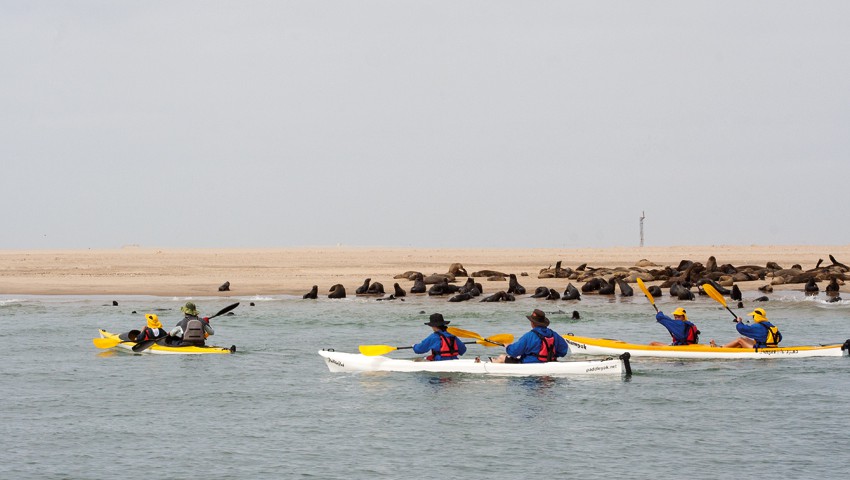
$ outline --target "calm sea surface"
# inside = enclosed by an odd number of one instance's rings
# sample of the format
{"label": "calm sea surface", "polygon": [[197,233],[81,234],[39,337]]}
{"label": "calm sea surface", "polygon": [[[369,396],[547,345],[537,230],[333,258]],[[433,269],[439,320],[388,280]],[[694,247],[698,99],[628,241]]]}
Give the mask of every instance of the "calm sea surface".
{"label": "calm sea surface", "polygon": [[[609,299],[585,295],[580,303],[522,298],[513,303],[447,303],[444,298],[413,297],[401,302],[358,298],[306,300],[289,296],[192,299],[207,316],[234,302],[242,302],[233,315],[215,318],[213,344],[238,347],[235,355],[179,356],[141,355],[95,349],[91,341],[99,328],[120,332],[143,326],[143,313],[157,313],[168,328],[181,318],[178,308],[187,298],[0,295],[0,396],[0,479],[209,478],[524,478],[537,475],[549,478],[844,478],[850,470],[850,358],[718,361],[633,360],[632,378],[502,378],[457,374],[330,374],[316,351],[325,348],[356,353],[358,344],[411,345],[431,331],[424,323],[430,313],[440,312],[456,326],[486,335],[527,332],[526,314],[538,307],[550,313],[555,331],[641,342],[670,340],[664,329],[653,320],[654,310],[643,297]],[[850,302],[831,304],[793,292],[775,292],[764,306],[770,319],[782,329],[786,345],[842,342],[850,336]],[[704,340],[728,341],[736,336],[730,315],[708,297],[685,303]],[[664,296],[656,301],[668,313],[681,303]],[[500,353],[474,344],[467,355]],[[569,320],[572,309],[581,312],[581,321]],[[408,349],[392,356],[411,356]]]}

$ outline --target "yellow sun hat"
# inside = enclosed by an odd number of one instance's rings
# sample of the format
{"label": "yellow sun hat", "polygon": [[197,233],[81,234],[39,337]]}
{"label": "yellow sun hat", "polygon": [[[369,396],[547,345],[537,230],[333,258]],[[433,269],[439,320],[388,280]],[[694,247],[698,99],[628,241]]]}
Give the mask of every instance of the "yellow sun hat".
{"label": "yellow sun hat", "polygon": [[162,328],[162,323],[158,320],[158,316],[155,314],[146,314],[145,317],[147,321],[147,325],[148,327],[153,329]]}
{"label": "yellow sun hat", "polygon": [[766,313],[764,309],[760,308],[756,308],[753,312],[748,313],[748,316],[753,316],[754,321],[758,323],[760,322],[767,321]]}
{"label": "yellow sun hat", "polygon": [[673,311],[673,315],[675,316],[678,315],[683,316],[685,320],[688,320],[686,312],[686,310],[680,307]]}

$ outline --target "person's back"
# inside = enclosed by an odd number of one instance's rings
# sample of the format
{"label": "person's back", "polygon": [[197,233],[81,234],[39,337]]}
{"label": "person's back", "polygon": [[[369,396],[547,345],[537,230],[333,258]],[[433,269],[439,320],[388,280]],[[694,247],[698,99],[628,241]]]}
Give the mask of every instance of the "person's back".
{"label": "person's back", "polygon": [[517,340],[517,341],[507,346],[506,351],[511,357],[518,358],[521,363],[543,363],[551,361],[556,361],[558,357],[565,356],[568,352],[568,345],[564,339],[554,331],[546,327],[540,326],[536,326]]}
{"label": "person's back", "polygon": [[136,335],[135,342],[141,342],[162,338],[166,336],[166,333],[158,319],[158,316],[154,314],[145,314],[146,322],[146,326]]}
{"label": "person's back", "polygon": [[456,337],[446,331],[447,326],[451,321],[445,321],[441,314],[436,313],[431,315],[429,322],[424,323],[432,327],[433,332],[420,343],[413,345],[412,349],[415,353],[422,354],[430,351],[431,353],[426,360],[433,361],[454,360],[465,353],[467,349],[465,344]]}
{"label": "person's back", "polygon": [[741,334],[754,340],[756,348],[777,347],[782,338],[781,334],[776,326],[764,319],[763,321],[750,325],[743,323],[736,323],[736,330]]}
{"label": "person's back", "polygon": [[[661,310],[656,314],[656,321],[666,328],[672,337],[672,345],[686,345],[699,343],[699,336],[700,332],[697,328],[695,324],[687,320],[686,310],[678,308],[673,312],[674,318],[667,317]],[[664,345],[659,342],[652,342],[653,345]]]}
{"label": "person's back", "polygon": [[203,325],[201,321],[202,320],[196,319],[187,320],[182,339],[183,344],[201,346],[203,346],[205,342]]}
{"label": "person's back", "polygon": [[206,337],[215,333],[207,318],[199,318],[197,310],[193,302],[187,302],[180,310],[185,314],[184,317],[172,330],[170,334],[181,339],[182,344],[203,346],[205,342]]}

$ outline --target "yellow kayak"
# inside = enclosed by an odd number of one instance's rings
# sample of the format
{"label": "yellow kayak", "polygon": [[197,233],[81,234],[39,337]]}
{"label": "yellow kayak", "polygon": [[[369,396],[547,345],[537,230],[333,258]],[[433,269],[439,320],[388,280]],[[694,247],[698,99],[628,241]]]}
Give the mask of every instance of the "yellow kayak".
{"label": "yellow kayak", "polygon": [[670,345],[658,346],[628,343],[620,340],[600,338],[582,337],[569,334],[564,336],[573,354],[598,355],[611,356],[629,352],[632,357],[652,357],[694,359],[747,359],[820,357],[833,356],[847,356],[850,351],[850,339],[843,344],[837,344],[817,346],[796,346],[765,348],[732,348],[712,347],[706,344],[702,344],[675,346]]}
{"label": "yellow kayak", "polygon": [[[227,354],[234,353],[236,349],[235,345],[228,348],[216,346],[179,346],[165,345],[163,339],[142,351],[141,353],[159,354],[180,354],[184,355],[211,354]],[[116,334],[99,329],[101,338],[107,338],[116,340],[120,342],[114,347],[128,350],[132,352],[132,347],[137,344],[129,339],[128,333]]]}

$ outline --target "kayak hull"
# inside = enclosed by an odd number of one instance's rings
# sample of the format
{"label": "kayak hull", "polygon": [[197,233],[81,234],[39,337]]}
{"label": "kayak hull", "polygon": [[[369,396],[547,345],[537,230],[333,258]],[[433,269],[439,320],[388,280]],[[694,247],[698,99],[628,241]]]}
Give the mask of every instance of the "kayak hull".
{"label": "kayak hull", "polygon": [[819,346],[797,346],[753,349],[712,347],[708,345],[657,346],[632,344],[618,340],[565,335],[564,337],[574,354],[609,356],[621,354],[627,351],[634,357],[646,357],[692,359],[764,359],[848,356],[849,340],[843,344],[839,344]]}
{"label": "kayak hull", "polygon": [[463,359],[443,361],[421,361],[405,359],[395,359],[383,356],[367,356],[363,355],[323,350],[319,352],[331,372],[419,372],[464,373],[504,376],[562,376],[585,375],[630,375],[631,371],[628,354],[620,355],[621,358],[585,361],[567,361],[526,364],[502,364],[485,361],[477,362],[472,359]]}
{"label": "kayak hull", "polygon": [[229,348],[214,346],[171,346],[155,344],[141,352],[132,352],[132,347],[137,343],[127,340],[126,334],[116,334],[100,329],[99,331],[101,338],[118,338],[122,340],[122,343],[118,343],[114,348],[127,350],[133,353],[144,354],[186,355],[215,354],[228,354],[233,353],[237,350],[234,345]]}

